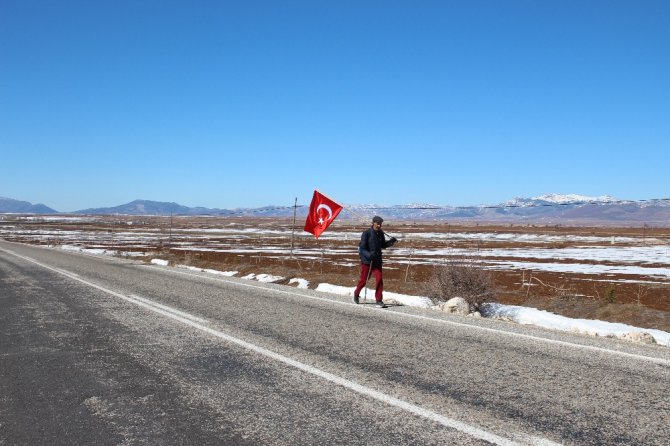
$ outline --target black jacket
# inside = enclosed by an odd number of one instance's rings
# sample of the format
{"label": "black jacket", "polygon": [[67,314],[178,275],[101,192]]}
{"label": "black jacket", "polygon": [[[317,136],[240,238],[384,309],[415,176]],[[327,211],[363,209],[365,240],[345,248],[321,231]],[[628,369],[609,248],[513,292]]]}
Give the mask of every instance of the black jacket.
{"label": "black jacket", "polygon": [[376,232],[372,227],[362,232],[361,240],[359,244],[359,253],[362,263],[367,264],[373,263],[375,265],[381,265],[382,261],[382,250],[393,245],[394,241],[385,239],[383,231]]}

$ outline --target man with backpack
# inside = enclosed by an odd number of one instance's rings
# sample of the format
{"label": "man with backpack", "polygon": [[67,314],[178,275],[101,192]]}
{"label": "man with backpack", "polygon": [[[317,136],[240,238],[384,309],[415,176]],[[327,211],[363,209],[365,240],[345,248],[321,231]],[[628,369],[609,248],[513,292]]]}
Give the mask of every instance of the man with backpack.
{"label": "man with backpack", "polygon": [[363,231],[359,245],[359,253],[361,260],[361,273],[359,281],[354,292],[353,303],[358,304],[361,289],[366,285],[371,273],[375,275],[376,284],[375,295],[376,305],[381,308],[387,308],[383,301],[382,250],[392,246],[397,242],[396,238],[392,237],[388,240],[385,239],[385,235],[382,229],[383,218],[376,216],[372,218],[372,226],[364,231]]}

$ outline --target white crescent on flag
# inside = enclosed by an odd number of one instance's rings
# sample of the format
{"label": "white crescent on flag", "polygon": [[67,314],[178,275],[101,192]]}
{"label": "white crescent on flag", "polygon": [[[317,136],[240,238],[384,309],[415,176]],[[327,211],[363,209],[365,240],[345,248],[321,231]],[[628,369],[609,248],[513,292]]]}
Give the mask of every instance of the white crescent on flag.
{"label": "white crescent on flag", "polygon": [[332,209],[326,204],[321,204],[316,208],[315,212],[317,215],[318,217],[318,213],[320,209],[324,209],[328,212],[329,216],[328,217],[325,221],[328,221],[332,219],[333,215]]}

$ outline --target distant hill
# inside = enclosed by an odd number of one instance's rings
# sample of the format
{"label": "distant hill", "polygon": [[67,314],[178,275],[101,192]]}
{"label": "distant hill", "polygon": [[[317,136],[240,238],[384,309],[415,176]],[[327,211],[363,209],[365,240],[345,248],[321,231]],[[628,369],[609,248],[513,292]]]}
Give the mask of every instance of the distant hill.
{"label": "distant hill", "polygon": [[[550,194],[532,198],[517,198],[495,205],[465,206],[453,206],[418,204],[384,206],[374,205],[347,205],[339,218],[357,220],[368,219],[377,214],[389,220],[443,221],[509,223],[560,224],[608,223],[613,224],[646,223],[670,226],[670,200],[626,201],[609,196],[591,197],[579,195]],[[257,217],[293,217],[293,206],[269,206],[258,208],[222,209],[184,206],[173,202],[161,202],[145,200],[135,200],[129,203],[113,207],[82,209],[71,214],[108,215],[201,215]],[[0,213],[21,213],[52,214],[58,212],[41,204],[37,205],[0,197]],[[297,207],[297,217],[304,218],[308,209],[308,202]]]}
{"label": "distant hill", "polygon": [[135,201],[113,207],[95,208],[91,208],[75,211],[74,214],[84,214],[107,215],[113,214],[126,215],[161,215],[180,214],[187,214],[190,208],[173,202],[160,202],[144,200],[133,200]]}
{"label": "distant hill", "polygon": [[55,214],[59,212],[48,207],[43,204],[35,204],[25,201],[21,201],[4,197],[0,197],[0,213],[17,213],[40,214]]}
{"label": "distant hill", "polygon": [[199,207],[188,207],[172,202],[161,202],[145,200],[134,200],[132,202],[114,207],[85,209],[73,212],[75,214],[112,215],[161,215],[165,216],[170,215],[206,215],[229,216],[233,215],[242,216],[262,216],[275,217],[279,216],[292,215],[293,208],[270,206],[258,208],[227,209],[223,209]]}

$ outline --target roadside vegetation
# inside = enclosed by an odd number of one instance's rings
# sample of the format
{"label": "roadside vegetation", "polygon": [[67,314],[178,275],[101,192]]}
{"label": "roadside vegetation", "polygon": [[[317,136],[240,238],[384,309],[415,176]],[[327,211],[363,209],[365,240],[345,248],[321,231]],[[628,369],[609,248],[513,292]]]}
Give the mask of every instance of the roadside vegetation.
{"label": "roadside vegetation", "polygon": [[469,304],[471,311],[479,311],[482,304],[496,301],[494,283],[492,273],[483,267],[480,262],[472,258],[461,256],[459,257],[450,257],[434,267],[434,271],[425,284],[425,294],[432,299],[434,303],[444,302],[454,297],[461,297]]}

